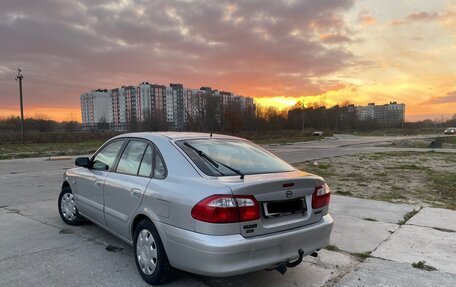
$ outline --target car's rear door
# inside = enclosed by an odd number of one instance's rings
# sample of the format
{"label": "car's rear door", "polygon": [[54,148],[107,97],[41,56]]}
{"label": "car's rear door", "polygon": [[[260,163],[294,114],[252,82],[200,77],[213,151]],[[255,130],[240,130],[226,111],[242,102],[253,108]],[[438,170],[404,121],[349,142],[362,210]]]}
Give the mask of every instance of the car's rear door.
{"label": "car's rear door", "polygon": [[105,180],[104,195],[104,207],[106,223],[109,229],[119,235],[127,239],[130,237],[129,228],[129,221],[131,217],[140,204],[145,190],[150,181],[153,168],[153,155],[154,147],[146,141],[138,140],[134,139],[129,141],[125,147],[120,157],[114,172],[110,173]]}
{"label": "car's rear door", "polygon": [[106,144],[96,153],[92,159],[93,165],[91,169],[84,168],[80,170],[78,178],[76,179],[77,189],[76,200],[78,209],[81,214],[100,224],[104,225],[106,224],[104,216],[103,205],[103,191],[105,180],[107,176],[113,168],[119,153],[122,149],[126,141],[122,139],[116,139]]}

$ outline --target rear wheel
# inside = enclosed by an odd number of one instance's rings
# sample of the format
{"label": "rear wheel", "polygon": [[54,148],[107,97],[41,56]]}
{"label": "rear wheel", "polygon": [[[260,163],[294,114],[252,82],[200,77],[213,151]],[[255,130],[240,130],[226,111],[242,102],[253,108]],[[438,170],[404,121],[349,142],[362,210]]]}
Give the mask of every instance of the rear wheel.
{"label": "rear wheel", "polygon": [[63,188],[59,196],[58,205],[59,213],[62,219],[66,224],[71,225],[80,225],[85,221],[79,214],[77,209],[75,205],[74,196],[72,193],[71,188],[68,186]]}
{"label": "rear wheel", "polygon": [[155,285],[163,283],[167,280],[168,276],[171,272],[171,267],[167,258],[167,256],[157,230],[150,220],[142,220],[135,229],[134,238],[135,263],[140,274],[144,281],[152,285]]}

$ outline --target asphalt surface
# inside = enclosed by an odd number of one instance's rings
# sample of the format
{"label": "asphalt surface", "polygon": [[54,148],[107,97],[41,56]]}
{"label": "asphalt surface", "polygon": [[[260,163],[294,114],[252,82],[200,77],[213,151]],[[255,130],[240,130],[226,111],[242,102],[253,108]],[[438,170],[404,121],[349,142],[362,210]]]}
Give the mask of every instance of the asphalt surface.
{"label": "asphalt surface", "polygon": [[[331,242],[336,248],[320,251],[317,258],[307,257],[301,265],[291,269],[283,276],[274,271],[260,271],[240,276],[225,278],[211,278],[177,271],[168,286],[364,286],[456,286],[456,211],[424,207],[404,225],[398,224],[405,214],[419,208],[411,205],[390,203],[339,196],[332,196],[330,211],[335,221]],[[58,216],[57,201],[64,169],[73,167],[73,160],[50,161],[44,158],[0,161],[0,286],[147,286],[140,277],[135,267],[132,248],[92,223],[76,227],[65,225]],[[296,162],[361,152],[381,152],[393,149],[373,147],[372,143],[386,142],[399,138],[338,136],[324,141],[265,147],[290,162]],[[427,271],[411,267],[417,261],[422,261],[438,270]],[[370,257],[365,261],[363,257],[370,253]]]}
{"label": "asphalt surface", "polygon": [[407,136],[383,136],[367,137],[339,134],[332,137],[324,138],[316,141],[302,142],[287,144],[272,144],[263,146],[268,150],[278,155],[283,159],[291,163],[295,163],[305,161],[345,155],[365,153],[371,153],[395,151],[410,151],[423,152],[434,151],[455,153],[456,149],[451,149],[411,148],[406,148],[384,147],[378,145],[387,144],[397,140],[427,138],[432,137],[431,135]]}

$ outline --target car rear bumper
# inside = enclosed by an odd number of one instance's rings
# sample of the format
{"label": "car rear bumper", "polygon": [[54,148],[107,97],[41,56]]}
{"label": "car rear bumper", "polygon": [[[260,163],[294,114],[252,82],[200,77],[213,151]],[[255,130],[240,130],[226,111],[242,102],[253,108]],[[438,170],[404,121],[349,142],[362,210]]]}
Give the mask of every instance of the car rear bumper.
{"label": "car rear bumper", "polygon": [[278,233],[249,238],[245,238],[239,234],[235,235],[215,236],[202,234],[160,223],[156,223],[170,262],[173,267],[190,272],[203,275],[220,277],[237,275],[267,268],[283,262],[288,262],[298,258],[298,250],[302,248],[305,256],[328,245],[333,224],[333,220],[329,214],[323,217],[318,223],[303,227]]}

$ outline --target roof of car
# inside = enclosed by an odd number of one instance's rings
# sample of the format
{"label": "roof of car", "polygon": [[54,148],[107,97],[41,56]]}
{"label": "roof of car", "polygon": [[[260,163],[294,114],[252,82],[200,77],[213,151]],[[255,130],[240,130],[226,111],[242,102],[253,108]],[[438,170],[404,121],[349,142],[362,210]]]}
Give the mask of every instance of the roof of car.
{"label": "roof of car", "polygon": [[[130,133],[122,134],[116,137],[131,137],[150,138],[150,139],[159,137],[164,138],[173,139],[171,140],[184,139],[209,138],[211,138],[211,133],[186,132],[185,132],[139,132],[135,133]],[[236,139],[240,139],[240,138],[232,136],[219,134],[212,134],[212,138]]]}

